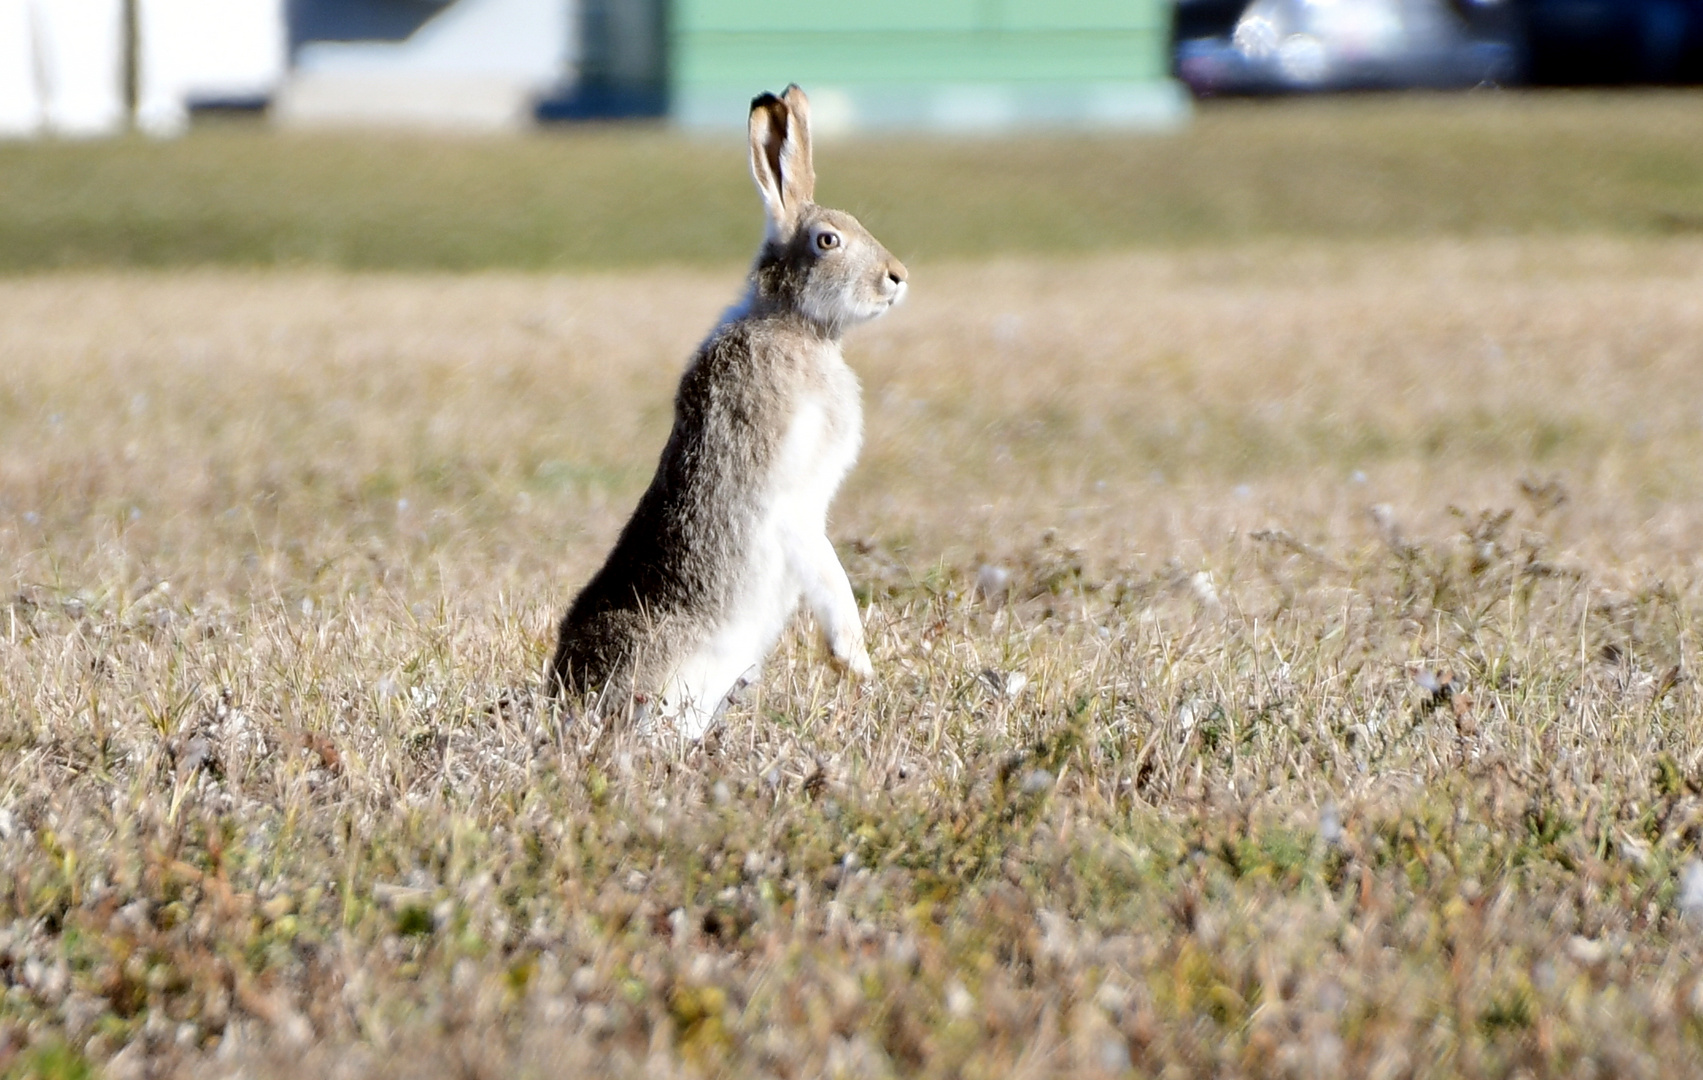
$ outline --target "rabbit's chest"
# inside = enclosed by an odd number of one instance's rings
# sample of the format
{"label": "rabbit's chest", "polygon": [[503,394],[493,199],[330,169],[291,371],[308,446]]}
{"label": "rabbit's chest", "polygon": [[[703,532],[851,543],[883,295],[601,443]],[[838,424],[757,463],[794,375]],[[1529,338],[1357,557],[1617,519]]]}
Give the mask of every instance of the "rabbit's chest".
{"label": "rabbit's chest", "polygon": [[855,462],[862,442],[862,418],[856,377],[842,364],[825,379],[799,392],[771,476],[773,506],[781,513],[821,528],[830,500]]}

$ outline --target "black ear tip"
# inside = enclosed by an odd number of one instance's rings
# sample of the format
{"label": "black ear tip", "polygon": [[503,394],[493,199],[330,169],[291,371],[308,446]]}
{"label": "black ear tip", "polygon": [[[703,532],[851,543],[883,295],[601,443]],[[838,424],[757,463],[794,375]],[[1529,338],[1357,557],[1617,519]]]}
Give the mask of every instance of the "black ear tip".
{"label": "black ear tip", "polygon": [[760,109],[768,109],[774,106],[783,104],[780,97],[770,92],[765,92],[751,100],[751,111],[754,112]]}

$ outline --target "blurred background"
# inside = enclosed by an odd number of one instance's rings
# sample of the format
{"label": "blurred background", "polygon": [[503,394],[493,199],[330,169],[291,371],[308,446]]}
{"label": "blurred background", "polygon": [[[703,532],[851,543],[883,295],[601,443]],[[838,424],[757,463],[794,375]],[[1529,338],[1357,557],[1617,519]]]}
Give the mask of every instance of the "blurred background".
{"label": "blurred background", "polygon": [[1703,79],[1703,0],[863,0],[0,0],[0,272],[87,266],[288,265],[451,270],[728,262],[748,258],[754,211],[739,132],[752,94],[796,80],[809,90],[824,148],[824,197],[870,217],[905,258],[973,257],[1301,235],[1327,238],[1546,231],[1673,232],[1703,228],[1703,114],[1691,85]]}
{"label": "blurred background", "polygon": [[993,131],[1027,127],[1133,128],[1174,126],[1189,112],[1181,86],[1200,96],[1413,87],[1693,83],[1703,78],[1703,0],[1037,0],[971,0],[761,3],[756,0],[0,0],[0,135],[99,135],[135,127],[154,135],[179,134],[198,111],[263,111],[282,125],[380,124],[496,130],[564,120],[662,116],[687,127],[738,127],[753,88],[798,81],[812,88],[824,129],[918,128]]}

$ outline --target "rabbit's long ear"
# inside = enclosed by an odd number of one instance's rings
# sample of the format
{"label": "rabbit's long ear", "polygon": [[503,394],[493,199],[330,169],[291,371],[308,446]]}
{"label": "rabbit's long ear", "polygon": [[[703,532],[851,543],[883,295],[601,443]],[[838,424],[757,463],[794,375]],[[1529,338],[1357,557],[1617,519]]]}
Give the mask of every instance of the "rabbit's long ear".
{"label": "rabbit's long ear", "polygon": [[800,88],[793,84],[780,96],[766,93],[753,100],[749,121],[752,173],[765,204],[771,236],[787,237],[796,228],[801,208],[813,198],[814,178],[810,140],[808,99]]}
{"label": "rabbit's long ear", "polygon": [[814,176],[809,101],[804,91],[795,84],[790,84],[781,97],[791,113],[792,124],[789,130],[789,152],[783,161],[783,180],[785,193],[789,202],[808,203],[814,199]]}

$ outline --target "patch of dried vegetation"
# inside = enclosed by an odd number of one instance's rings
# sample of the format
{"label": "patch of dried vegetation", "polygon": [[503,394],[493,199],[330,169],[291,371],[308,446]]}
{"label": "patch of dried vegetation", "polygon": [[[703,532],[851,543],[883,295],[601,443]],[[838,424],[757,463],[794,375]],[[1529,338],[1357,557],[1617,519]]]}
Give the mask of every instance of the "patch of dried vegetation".
{"label": "patch of dried vegetation", "polygon": [[1697,1066],[1702,1017],[1703,700],[1693,679],[1703,593],[1696,541],[1703,510],[1703,248],[1692,242],[1526,241],[1304,248],[921,268],[913,304],[852,343],[869,399],[868,452],[835,514],[851,577],[869,601],[877,686],[860,697],[833,679],[807,636],[786,642],[763,687],[701,746],[649,745],[547,721],[536,698],[552,618],[604,551],[661,443],[673,372],[731,287],[725,276],[662,272],[611,278],[62,277],[0,283],[0,814],[0,1065],[15,1075],[213,1075],[1242,1076],[1661,1075]]}

